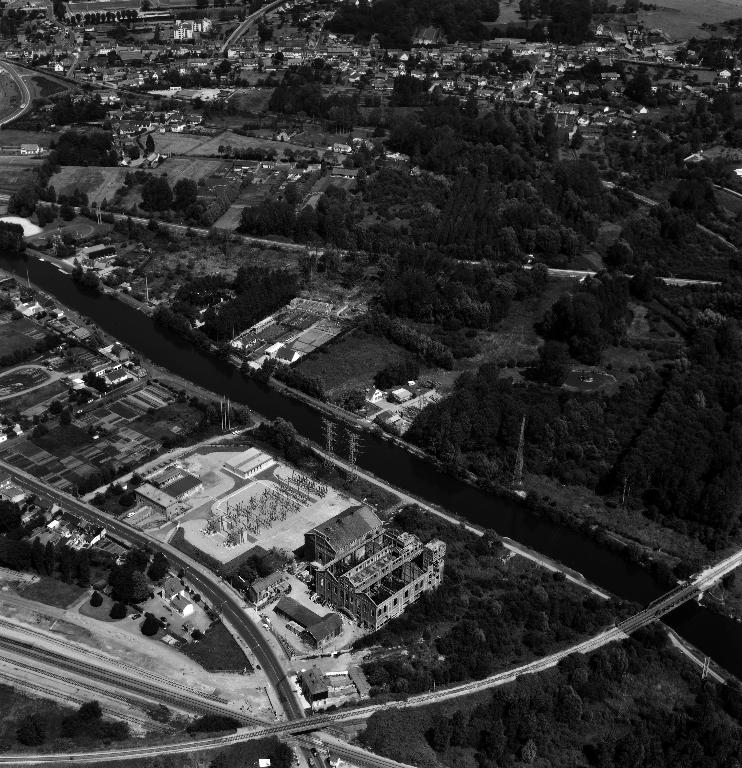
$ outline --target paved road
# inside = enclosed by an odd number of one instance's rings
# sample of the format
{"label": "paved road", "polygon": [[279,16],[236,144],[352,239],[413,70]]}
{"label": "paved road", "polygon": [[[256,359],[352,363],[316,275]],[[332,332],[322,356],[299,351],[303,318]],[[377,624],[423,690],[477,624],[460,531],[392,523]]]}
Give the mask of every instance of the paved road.
{"label": "paved road", "polygon": [[243,609],[243,602],[232,589],[199,563],[172,547],[70,495],[53,488],[11,465],[0,461],[0,467],[11,475],[19,483],[33,492],[43,494],[82,518],[103,525],[111,535],[139,546],[153,546],[163,552],[174,567],[186,569],[188,579],[210,604],[218,608],[235,629],[241,638],[253,651],[264,672],[277,692],[279,703],[290,719],[300,719],[304,717],[303,709],[287,679],[287,672],[278,656],[260,630]]}
{"label": "paved road", "polygon": [[31,95],[28,87],[14,65],[8,61],[0,60],[0,67],[8,72],[15,82],[19,89],[21,99],[21,103],[17,109],[10,115],[0,120],[0,126],[7,125],[22,116],[31,106]]}
{"label": "paved road", "polygon": [[3,382],[6,377],[11,379],[11,374],[18,371],[28,369],[35,369],[43,371],[47,375],[46,379],[38,384],[16,390],[6,394],[0,394],[0,400],[1,401],[34,391],[62,378],[66,375],[56,371],[50,371],[46,368],[42,366],[34,364],[21,364],[0,374],[0,393],[5,389]]}
{"label": "paved road", "polygon": [[272,2],[250,15],[237,27],[227,39],[219,51],[222,56],[228,51],[229,47],[233,45],[242,37],[252,24],[253,24],[269,12],[280,6],[286,2],[286,0],[275,0]]}

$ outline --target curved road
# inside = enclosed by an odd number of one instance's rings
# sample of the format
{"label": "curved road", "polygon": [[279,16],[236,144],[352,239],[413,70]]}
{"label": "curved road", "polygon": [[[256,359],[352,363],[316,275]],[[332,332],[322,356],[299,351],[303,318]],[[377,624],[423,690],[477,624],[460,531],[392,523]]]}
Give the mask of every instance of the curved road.
{"label": "curved road", "polygon": [[220,54],[223,55],[228,51],[229,47],[242,37],[250,26],[269,12],[277,8],[286,2],[286,0],[276,0],[264,6],[248,16],[245,19],[230,35],[220,49]]}
{"label": "curved road", "polygon": [[212,606],[217,607],[235,629],[241,638],[252,650],[271,683],[277,692],[280,704],[289,719],[295,720],[304,718],[304,711],[286,677],[286,672],[276,654],[259,629],[242,608],[243,601],[237,598],[232,590],[206,568],[172,546],[158,541],[135,528],[61,491],[49,487],[32,476],[4,462],[0,462],[0,467],[12,476],[24,487],[35,493],[50,497],[62,506],[83,519],[102,525],[114,536],[139,546],[155,547],[163,552],[174,566],[188,570],[188,579]]}
{"label": "curved road", "polygon": [[0,60],[0,67],[9,73],[19,89],[21,104],[12,114],[0,120],[0,127],[9,124],[20,117],[30,108],[31,102],[31,97],[30,90],[13,64],[5,60]]}

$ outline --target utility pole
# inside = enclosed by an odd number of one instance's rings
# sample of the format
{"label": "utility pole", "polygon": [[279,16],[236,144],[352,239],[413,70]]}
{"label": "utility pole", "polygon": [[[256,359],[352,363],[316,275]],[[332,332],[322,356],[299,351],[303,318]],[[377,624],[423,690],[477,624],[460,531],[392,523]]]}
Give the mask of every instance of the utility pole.
{"label": "utility pole", "polygon": [[145,293],[146,301],[147,305],[149,303],[148,284],[148,278],[145,274]]}
{"label": "utility pole", "polygon": [[515,465],[514,469],[512,485],[513,489],[517,491],[522,489],[523,479],[524,457],[524,436],[525,432],[526,416],[524,415],[521,422],[519,441]]}
{"label": "utility pole", "polygon": [[336,424],[327,418],[323,418],[322,421],[325,437],[325,447],[328,455],[334,455],[333,453]]}

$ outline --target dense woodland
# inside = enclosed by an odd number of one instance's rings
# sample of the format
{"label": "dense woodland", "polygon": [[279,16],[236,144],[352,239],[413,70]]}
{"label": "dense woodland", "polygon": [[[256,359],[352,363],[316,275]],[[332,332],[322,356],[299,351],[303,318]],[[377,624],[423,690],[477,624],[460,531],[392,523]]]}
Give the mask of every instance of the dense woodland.
{"label": "dense woodland", "polygon": [[707,768],[738,765],[742,755],[742,691],[736,682],[724,687],[701,679],[681,655],[671,649],[663,627],[652,625],[624,641],[583,656],[576,653],[561,661],[556,669],[519,678],[516,683],[497,688],[488,700],[477,704],[380,711],[372,715],[360,740],[371,749],[399,761],[427,768],[473,764],[488,768],[533,764],[563,768],[675,768],[679,766]]}
{"label": "dense woodland", "polygon": [[380,652],[362,665],[374,695],[419,693],[443,684],[484,677],[511,664],[541,655],[595,632],[601,627],[612,623],[623,609],[567,585],[562,575],[541,571],[512,574],[513,565],[503,562],[507,554],[495,535],[478,537],[424,513],[415,507],[407,507],[395,516],[394,524],[403,531],[413,533],[423,539],[440,538],[448,545],[443,582],[437,590],[425,593],[399,617],[392,620],[379,631],[359,641],[357,646],[405,647],[407,654]]}

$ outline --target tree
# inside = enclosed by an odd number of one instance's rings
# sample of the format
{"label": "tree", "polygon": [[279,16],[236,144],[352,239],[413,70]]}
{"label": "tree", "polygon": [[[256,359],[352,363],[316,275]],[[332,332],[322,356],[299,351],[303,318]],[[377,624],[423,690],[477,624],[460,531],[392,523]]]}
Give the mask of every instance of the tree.
{"label": "tree", "polygon": [[60,206],[60,216],[66,221],[70,221],[75,218],[75,210],[69,203],[65,203]]}
{"label": "tree", "polygon": [[90,605],[97,608],[101,606],[103,602],[103,597],[98,591],[94,591],[90,599]]}
{"label": "tree", "polygon": [[114,603],[109,614],[111,618],[117,620],[125,618],[127,614],[127,608],[125,603],[119,601]]}
{"label": "tree", "polygon": [[38,714],[32,714],[25,717],[21,722],[16,732],[16,737],[19,742],[26,746],[37,746],[43,744],[46,738],[47,733],[45,724]]}
{"label": "tree", "polygon": [[147,138],[145,144],[145,148],[148,155],[154,152],[155,148],[155,143],[153,138],[152,133],[148,133]]}
{"label": "tree", "polygon": [[44,549],[44,570],[48,576],[52,576],[54,573],[56,561],[56,551],[54,543],[50,540],[47,543]]}
{"label": "tree", "polygon": [[146,636],[154,636],[161,628],[161,624],[153,614],[147,614],[141,628],[141,632]]}
{"label": "tree", "polygon": [[633,250],[626,240],[619,238],[607,248],[604,262],[610,269],[621,270],[625,270],[634,265],[635,258]]}
{"label": "tree", "polygon": [[97,700],[91,700],[93,701],[86,702],[81,705],[77,713],[79,718],[84,721],[91,721],[100,720],[102,717],[102,710],[100,704]]}
{"label": "tree", "polygon": [[196,182],[191,179],[181,178],[176,183],[174,187],[174,193],[173,208],[177,210],[184,211],[190,206],[194,204],[197,200],[198,194],[198,188]]}
{"label": "tree", "polygon": [[121,566],[117,566],[113,568],[109,577],[109,582],[113,588],[115,596],[121,601],[137,603],[147,598],[150,593],[150,585],[145,575],[128,564]]}
{"label": "tree", "polygon": [[153,581],[159,581],[167,574],[169,566],[169,562],[162,552],[156,552],[148,569],[148,576]]}
{"label": "tree", "polygon": [[150,176],[144,184],[142,188],[142,207],[146,210],[150,210],[159,211],[168,209],[172,206],[173,198],[172,191],[166,178],[162,176]]}
{"label": "tree", "polygon": [[84,549],[77,552],[76,575],[79,586],[84,587],[88,586],[90,582],[90,558],[87,550]]}
{"label": "tree", "polygon": [[538,362],[536,370],[537,376],[544,382],[557,386],[561,386],[567,373],[570,361],[567,344],[556,340],[548,340],[538,349]]}
{"label": "tree", "polygon": [[67,406],[62,412],[60,416],[60,425],[70,425],[72,422],[72,418],[71,409]]}

